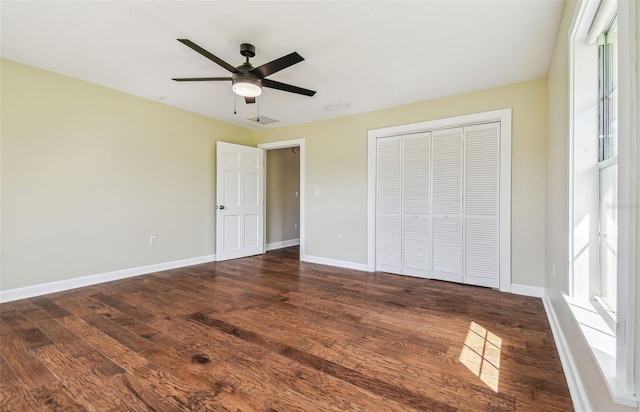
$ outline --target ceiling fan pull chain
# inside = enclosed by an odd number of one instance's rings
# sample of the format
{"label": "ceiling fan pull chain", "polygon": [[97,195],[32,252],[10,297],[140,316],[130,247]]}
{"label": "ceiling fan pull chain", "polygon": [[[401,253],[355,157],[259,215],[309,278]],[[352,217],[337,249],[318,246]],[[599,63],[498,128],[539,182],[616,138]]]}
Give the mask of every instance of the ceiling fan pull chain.
{"label": "ceiling fan pull chain", "polygon": [[257,121],[259,124],[260,120],[260,101],[261,99],[256,97],[257,109]]}
{"label": "ceiling fan pull chain", "polygon": [[237,113],[237,96],[234,92],[233,94],[234,106],[234,115],[238,114]]}

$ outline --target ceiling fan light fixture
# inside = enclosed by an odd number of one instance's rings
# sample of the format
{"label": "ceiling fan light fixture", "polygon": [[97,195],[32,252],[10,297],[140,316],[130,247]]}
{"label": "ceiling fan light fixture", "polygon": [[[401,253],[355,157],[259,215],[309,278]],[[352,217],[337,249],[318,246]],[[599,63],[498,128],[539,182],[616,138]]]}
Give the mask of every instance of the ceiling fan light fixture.
{"label": "ceiling fan light fixture", "polygon": [[262,89],[261,85],[259,80],[256,79],[244,78],[233,79],[232,89],[234,93],[240,96],[245,97],[256,97],[261,95]]}

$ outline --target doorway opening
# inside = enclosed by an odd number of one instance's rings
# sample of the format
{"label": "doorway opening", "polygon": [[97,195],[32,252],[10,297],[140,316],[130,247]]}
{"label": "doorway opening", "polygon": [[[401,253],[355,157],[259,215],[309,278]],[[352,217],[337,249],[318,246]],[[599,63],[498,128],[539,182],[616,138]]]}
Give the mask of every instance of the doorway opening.
{"label": "doorway opening", "polygon": [[266,206],[265,215],[265,234],[266,238],[265,245],[266,251],[299,245],[299,174],[300,170],[299,163],[299,147],[273,149],[266,152],[266,174],[265,178],[266,182],[265,199]]}
{"label": "doorway opening", "polygon": [[304,220],[305,215],[304,210],[305,176],[304,178],[305,151],[304,138],[260,144],[257,146],[265,150],[265,170],[264,187],[265,199],[264,238],[265,252],[272,250],[299,245],[299,254],[300,260],[304,260],[305,252]]}

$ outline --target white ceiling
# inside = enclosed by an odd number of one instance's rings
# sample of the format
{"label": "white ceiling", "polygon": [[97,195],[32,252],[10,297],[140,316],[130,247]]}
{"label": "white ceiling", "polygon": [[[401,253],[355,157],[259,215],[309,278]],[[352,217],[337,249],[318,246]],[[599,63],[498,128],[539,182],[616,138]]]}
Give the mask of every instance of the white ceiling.
{"label": "white ceiling", "polygon": [[[546,73],[563,7],[563,0],[526,0],[472,1],[443,0],[439,1],[314,2],[120,1],[4,1],[0,2],[1,30],[0,55],[5,58],[119,90],[253,129],[283,126],[374,110],[543,77]],[[256,105],[247,105],[238,97],[238,115],[233,114],[233,95],[230,82],[210,82],[176,83],[171,77],[199,77],[230,76],[227,71],[180,43],[176,38],[187,38],[236,67],[245,60],[239,53],[240,42],[255,44],[258,53],[251,61],[256,67],[296,50],[307,60],[272,75],[270,79],[316,90],[313,98],[265,88],[260,99],[260,114],[281,121],[268,126],[255,124],[245,119],[256,116]],[[333,111],[326,111],[323,106],[345,103],[351,107]]]}

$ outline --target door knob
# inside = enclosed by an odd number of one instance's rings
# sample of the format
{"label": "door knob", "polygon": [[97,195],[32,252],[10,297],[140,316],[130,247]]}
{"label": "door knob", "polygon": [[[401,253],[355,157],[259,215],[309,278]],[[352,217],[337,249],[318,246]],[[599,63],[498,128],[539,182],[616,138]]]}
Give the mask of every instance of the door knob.
{"label": "door knob", "polygon": [[218,208],[221,210],[223,210],[225,207],[222,205],[221,204]]}

